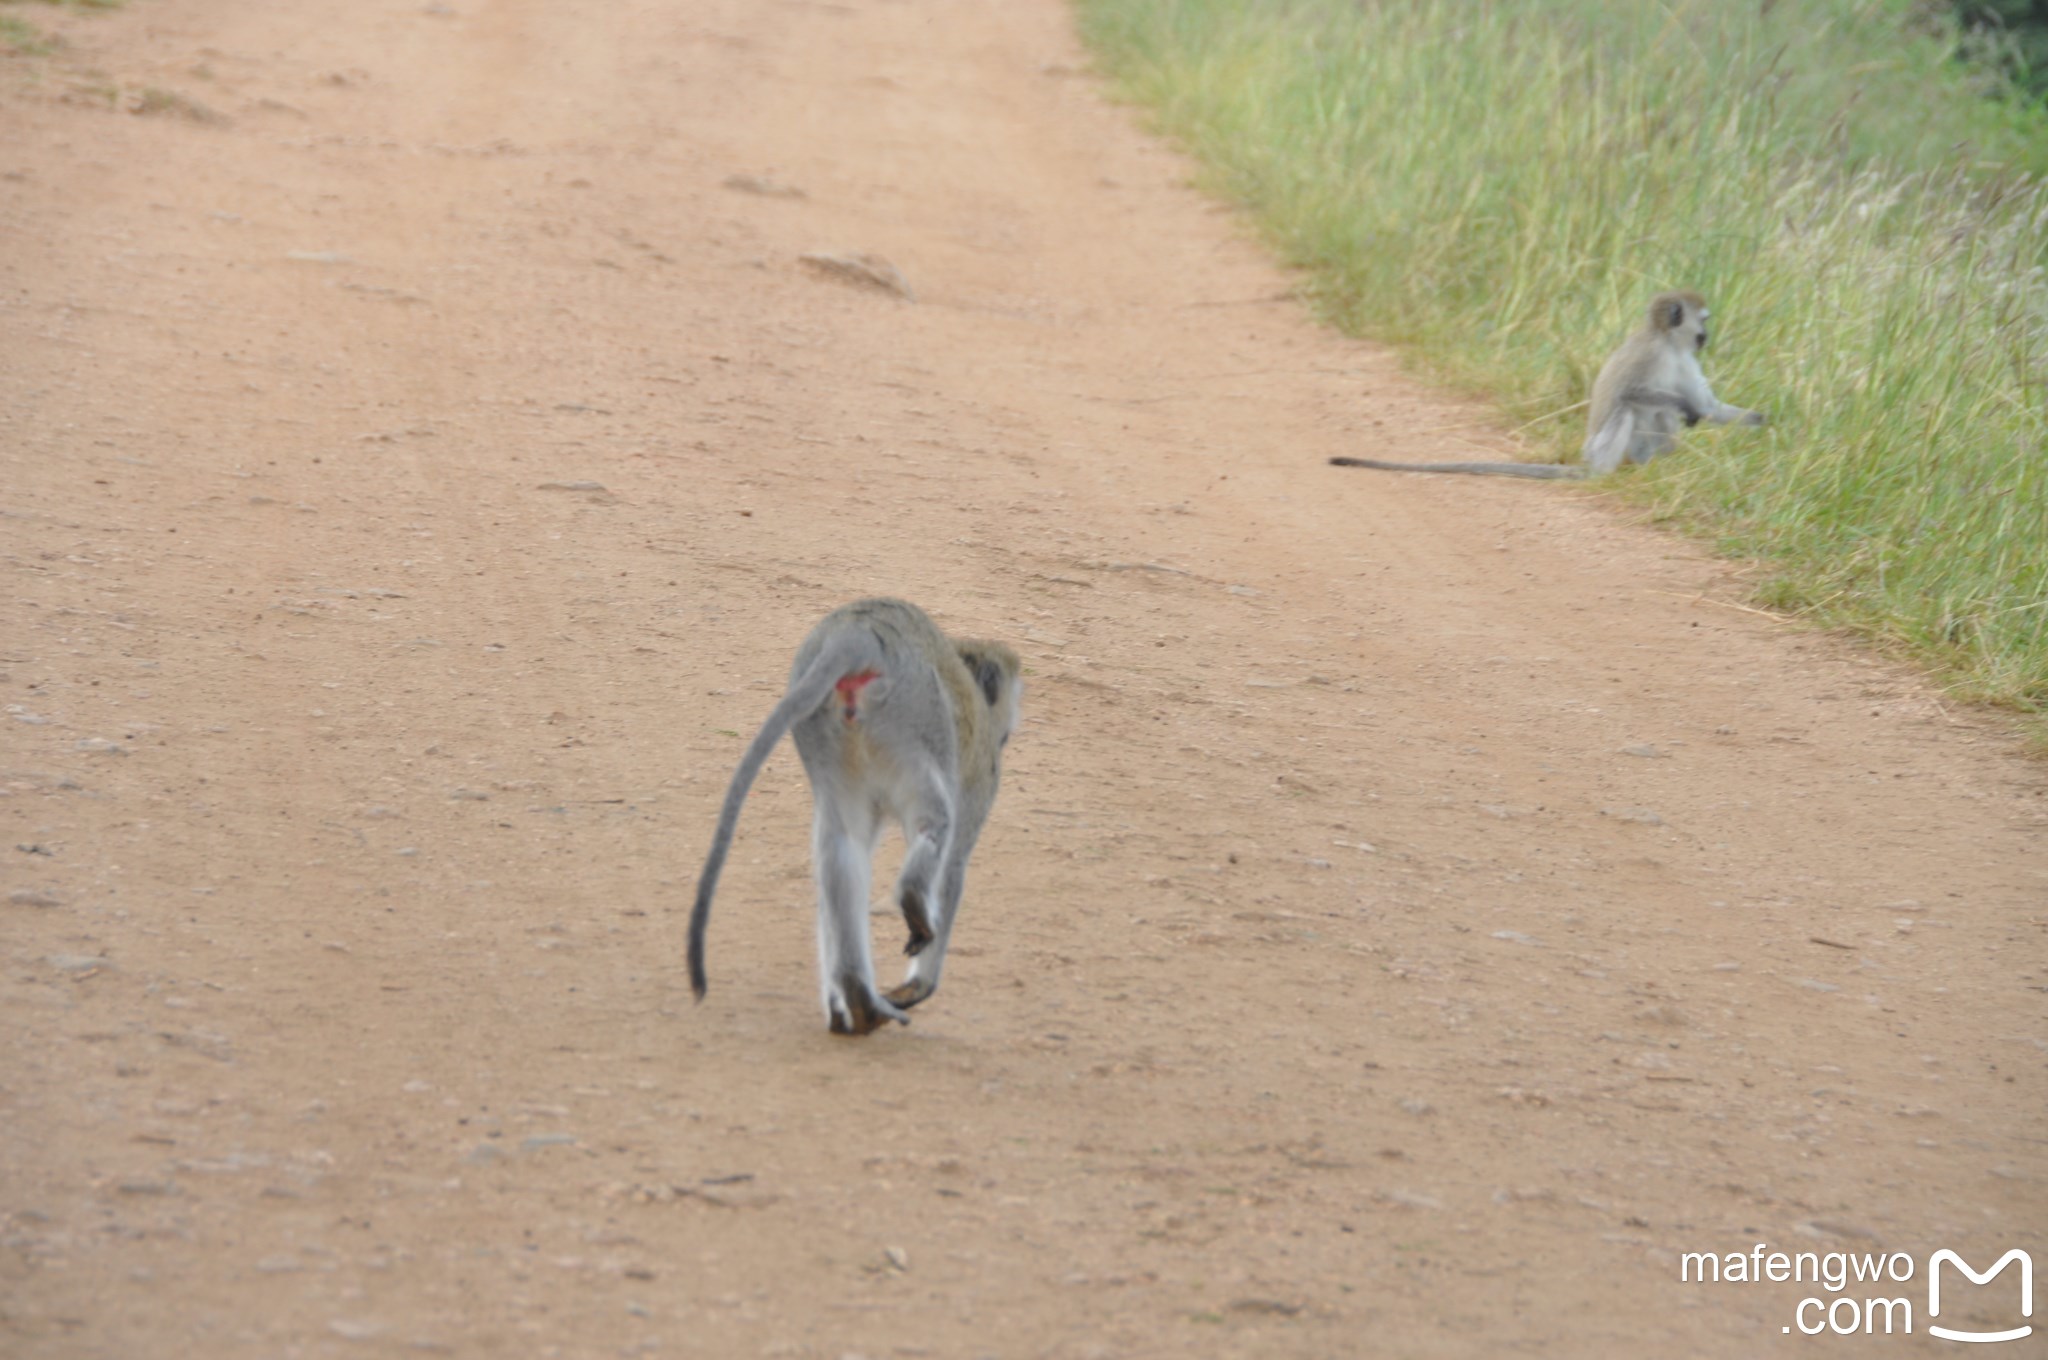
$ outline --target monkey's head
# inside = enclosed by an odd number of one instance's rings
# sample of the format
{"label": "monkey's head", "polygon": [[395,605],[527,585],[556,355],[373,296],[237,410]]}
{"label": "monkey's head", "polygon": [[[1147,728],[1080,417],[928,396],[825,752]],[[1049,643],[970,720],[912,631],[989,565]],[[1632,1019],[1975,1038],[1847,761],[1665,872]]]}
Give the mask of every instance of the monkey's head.
{"label": "monkey's head", "polygon": [[1695,352],[1703,351],[1709,340],[1707,324],[1709,313],[1703,298],[1697,292],[1676,291],[1659,294],[1651,304],[1648,321],[1653,332],[1662,336],[1669,342]]}
{"label": "monkey's head", "polygon": [[982,640],[958,641],[957,650],[973,676],[995,719],[998,749],[1006,744],[1019,719],[1022,684],[1020,659],[1012,649],[1002,643]]}

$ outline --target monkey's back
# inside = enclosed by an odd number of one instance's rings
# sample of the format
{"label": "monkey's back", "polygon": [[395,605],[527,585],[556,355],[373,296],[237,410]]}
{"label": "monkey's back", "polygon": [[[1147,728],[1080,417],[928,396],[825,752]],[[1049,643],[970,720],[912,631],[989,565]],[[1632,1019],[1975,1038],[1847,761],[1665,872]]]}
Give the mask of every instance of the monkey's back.
{"label": "monkey's back", "polygon": [[821,620],[799,649],[792,666],[792,682],[830,651],[846,678],[855,679],[871,669],[873,676],[860,680],[851,700],[843,704],[837,690],[797,724],[792,735],[813,778],[826,769],[851,779],[870,773],[889,778],[899,775],[897,752],[912,748],[952,769],[957,766],[961,706],[975,685],[948,636],[915,604],[879,596],[843,605]]}

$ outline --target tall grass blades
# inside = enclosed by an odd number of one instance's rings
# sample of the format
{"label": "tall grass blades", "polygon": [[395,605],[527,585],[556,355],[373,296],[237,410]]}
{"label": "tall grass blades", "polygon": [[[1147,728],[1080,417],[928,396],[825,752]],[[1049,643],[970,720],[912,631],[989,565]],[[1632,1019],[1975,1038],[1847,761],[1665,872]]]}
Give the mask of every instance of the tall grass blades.
{"label": "tall grass blades", "polygon": [[1715,307],[1717,341],[1708,365],[1719,390],[1774,417],[1765,431],[1693,432],[1680,453],[1621,481],[1664,515],[1770,566],[1765,599],[1829,623],[1908,643],[1970,696],[2048,713],[2048,279],[2043,272],[2048,191],[2022,167],[2048,163],[2048,131],[2012,105],[1982,99],[1955,70],[1940,39],[1908,28],[1897,5],[1841,0],[1646,5],[1616,0],[1077,0],[1085,32],[1115,78],[1203,161],[1215,189],[1243,200],[1331,321],[1408,347],[1445,378],[1493,393],[1561,457],[1580,441],[1579,415],[1541,421],[1584,400],[1595,367],[1661,287],[1695,286]]}

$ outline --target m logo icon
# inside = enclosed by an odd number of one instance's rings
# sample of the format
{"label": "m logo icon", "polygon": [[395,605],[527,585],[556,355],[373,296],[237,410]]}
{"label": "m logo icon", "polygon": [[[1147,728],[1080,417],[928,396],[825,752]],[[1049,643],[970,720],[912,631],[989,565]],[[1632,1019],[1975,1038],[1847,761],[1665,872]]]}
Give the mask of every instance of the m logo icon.
{"label": "m logo icon", "polygon": [[[2021,1273],[2021,1316],[2030,1318],[2032,1313],[2033,1286],[2031,1257],[2024,1251],[2016,1248],[2007,1252],[1987,1271],[1980,1274],[1951,1249],[1937,1250],[1930,1259],[1928,1268],[1929,1284],[1928,1315],[1930,1319],[1940,1315],[1941,1267],[1944,1261],[1951,1263],[1975,1284],[1984,1285],[2001,1273],[2007,1265],[2018,1261]],[[1935,1336],[1952,1341],[1980,1343],[1999,1342],[2024,1338],[2032,1333],[2031,1324],[1995,1333],[1958,1331],[1935,1325],[1930,1321],[1928,1331]]]}

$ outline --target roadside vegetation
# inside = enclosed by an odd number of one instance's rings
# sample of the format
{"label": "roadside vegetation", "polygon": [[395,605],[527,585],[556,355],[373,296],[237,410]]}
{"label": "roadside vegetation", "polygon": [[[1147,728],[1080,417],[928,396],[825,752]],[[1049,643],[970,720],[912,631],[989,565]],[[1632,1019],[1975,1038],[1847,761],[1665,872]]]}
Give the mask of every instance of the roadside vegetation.
{"label": "roadside vegetation", "polygon": [[0,55],[13,56],[44,56],[54,50],[54,41],[37,26],[0,10]]}
{"label": "roadside vegetation", "polygon": [[1210,188],[1243,202],[1331,323],[1404,347],[1437,376],[1493,396],[1539,457],[1575,456],[1592,372],[1660,288],[1697,287],[1717,314],[1708,373],[1724,398],[1769,412],[1769,429],[1693,430],[1677,453],[1607,485],[1756,566],[1758,600],[1911,651],[1962,697],[2016,707],[2048,739],[2048,188],[2048,122],[2029,101],[1987,96],[1988,68],[1954,61],[1957,35],[1905,0],[1680,0],[1654,6],[1604,0],[1076,0],[1084,32],[1113,80],[1201,160]]}
{"label": "roadside vegetation", "polygon": [[128,0],[0,0],[0,57],[46,57],[64,47],[63,38],[20,16],[21,11],[33,12],[37,9],[91,11],[117,9]]}
{"label": "roadside vegetation", "polygon": [[2048,0],[1947,0],[1944,7],[1966,36],[1963,50],[1970,60],[1994,64],[2006,75],[2019,95],[2036,100],[2048,99]]}
{"label": "roadside vegetation", "polygon": [[31,22],[6,11],[37,8],[85,10],[103,10],[120,8],[127,0],[0,0],[0,29],[0,55],[27,56],[47,55],[61,44],[61,40],[47,33]]}

